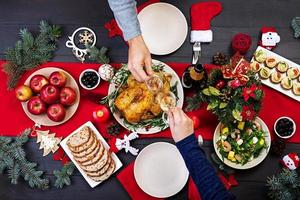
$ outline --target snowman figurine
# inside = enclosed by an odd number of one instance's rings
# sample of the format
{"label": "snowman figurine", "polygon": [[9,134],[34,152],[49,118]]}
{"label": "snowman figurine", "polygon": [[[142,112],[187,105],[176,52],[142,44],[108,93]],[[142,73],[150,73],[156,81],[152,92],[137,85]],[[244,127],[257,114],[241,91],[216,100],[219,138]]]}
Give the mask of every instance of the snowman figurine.
{"label": "snowman figurine", "polygon": [[262,27],[261,32],[262,36],[261,37],[261,42],[260,40],[259,45],[269,50],[270,50],[274,49],[278,42],[279,44],[280,40],[280,37],[277,32],[275,28],[273,27]]}
{"label": "snowman figurine", "polygon": [[285,155],[281,161],[281,163],[284,167],[289,169],[290,170],[294,170],[298,168],[299,164],[299,156],[295,153],[290,153],[287,155]]}

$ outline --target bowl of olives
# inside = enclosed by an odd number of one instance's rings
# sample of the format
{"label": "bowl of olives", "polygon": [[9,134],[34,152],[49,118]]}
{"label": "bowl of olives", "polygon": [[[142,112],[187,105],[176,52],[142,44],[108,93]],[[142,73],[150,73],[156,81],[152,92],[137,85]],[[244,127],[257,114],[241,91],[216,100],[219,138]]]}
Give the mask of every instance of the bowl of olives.
{"label": "bowl of olives", "polygon": [[296,125],[294,121],[294,120],[289,117],[284,116],[277,119],[274,125],[274,129],[277,136],[284,139],[287,139],[291,137],[295,134],[296,129]]}
{"label": "bowl of olives", "polygon": [[92,69],[87,69],[83,71],[82,71],[79,78],[79,82],[81,86],[82,87],[87,90],[92,90],[96,88],[99,85],[100,81],[100,76],[96,70]]}

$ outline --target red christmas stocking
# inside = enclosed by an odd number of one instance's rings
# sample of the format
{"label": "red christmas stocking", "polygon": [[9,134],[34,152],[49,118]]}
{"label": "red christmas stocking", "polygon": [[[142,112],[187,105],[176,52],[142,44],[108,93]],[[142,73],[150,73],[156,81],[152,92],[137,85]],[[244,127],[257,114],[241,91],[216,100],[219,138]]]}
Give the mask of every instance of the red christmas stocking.
{"label": "red christmas stocking", "polygon": [[193,4],[191,7],[190,13],[191,17],[191,35],[190,39],[191,43],[198,42],[211,42],[213,39],[213,34],[210,28],[212,18],[213,18],[217,15],[222,11],[222,7],[220,2],[201,2],[199,3]]}

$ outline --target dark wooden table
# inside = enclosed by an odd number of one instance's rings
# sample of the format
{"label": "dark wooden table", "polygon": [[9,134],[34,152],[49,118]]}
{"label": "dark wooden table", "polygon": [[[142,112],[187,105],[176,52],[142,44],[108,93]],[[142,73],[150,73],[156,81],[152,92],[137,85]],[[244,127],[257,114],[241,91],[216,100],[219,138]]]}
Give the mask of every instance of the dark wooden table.
{"label": "dark wooden table", "polygon": [[[59,24],[64,28],[64,35],[60,41],[59,50],[55,53],[54,61],[78,62],[73,56],[70,50],[64,46],[66,39],[77,27],[86,26],[92,28],[98,36],[97,46],[107,46],[110,50],[110,56],[113,62],[127,62],[127,47],[120,38],[109,39],[106,31],[103,27],[104,23],[110,20],[113,16],[105,0],[76,1],[72,0],[28,0],[24,1],[14,0],[0,0],[0,59],[4,59],[5,48],[14,45],[19,36],[17,31],[21,28],[27,27],[31,30],[38,30],[38,22],[44,18],[52,23]],[[275,52],[300,64],[300,40],[293,38],[293,33],[290,27],[291,18],[300,15],[300,0],[259,0],[245,1],[233,0],[223,1],[223,11],[213,22],[214,40],[211,44],[203,45],[202,62],[210,62],[212,56],[217,52],[231,53],[230,46],[231,39],[234,34],[241,32],[250,34],[253,40],[253,45],[248,55],[248,59],[255,49],[261,26],[275,26],[281,37],[281,41]],[[72,185],[63,189],[52,188],[46,191],[31,189],[21,179],[19,185],[12,185],[6,175],[0,175],[0,200],[17,199],[35,199],[39,200],[52,199],[84,199],[88,200],[97,199],[129,199],[128,195],[116,178],[114,177],[97,187],[92,189],[77,171],[72,178]],[[266,199],[266,177],[280,171],[278,162],[279,158],[269,155],[263,163],[253,169],[237,172],[238,187],[232,188],[231,192],[241,199]],[[46,176],[53,180],[52,171],[61,167],[60,163],[52,160],[51,155],[43,158],[36,144],[32,139],[26,146],[28,158],[39,163],[39,168],[48,172]],[[166,56],[154,56],[154,58],[164,61],[181,62],[191,62],[191,46],[188,37],[183,46],[173,54]],[[185,15],[189,23],[189,9],[192,4],[199,1],[187,1],[172,0],[168,1],[178,7]],[[141,149],[151,143],[158,141],[173,142],[168,139],[138,139],[134,145]],[[125,166],[136,158],[122,152],[118,154]],[[300,153],[300,144],[288,144],[286,153],[293,151]],[[169,199],[187,199],[187,186],[180,193]],[[213,151],[212,141],[205,141],[204,148],[208,155]]]}

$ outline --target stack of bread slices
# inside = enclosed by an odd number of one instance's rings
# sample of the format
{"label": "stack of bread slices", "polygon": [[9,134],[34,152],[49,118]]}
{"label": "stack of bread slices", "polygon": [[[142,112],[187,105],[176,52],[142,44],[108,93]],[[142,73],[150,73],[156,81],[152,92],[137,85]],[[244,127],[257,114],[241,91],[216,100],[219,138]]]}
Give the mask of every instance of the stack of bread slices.
{"label": "stack of bread slices", "polygon": [[86,173],[91,179],[97,182],[101,182],[109,178],[113,173],[115,169],[115,163],[109,151],[105,147],[102,142],[98,139],[93,131],[87,126],[85,126],[78,132],[73,135],[68,139],[67,144],[74,158],[80,166]]}

